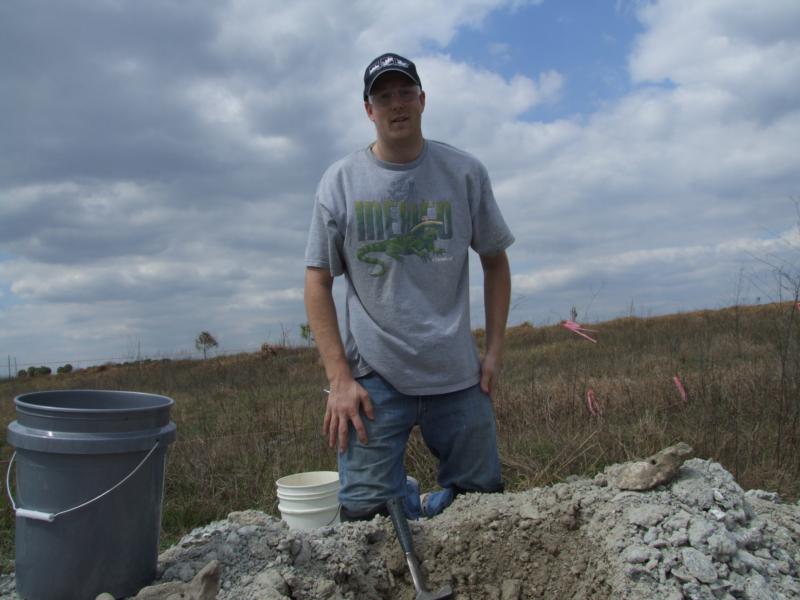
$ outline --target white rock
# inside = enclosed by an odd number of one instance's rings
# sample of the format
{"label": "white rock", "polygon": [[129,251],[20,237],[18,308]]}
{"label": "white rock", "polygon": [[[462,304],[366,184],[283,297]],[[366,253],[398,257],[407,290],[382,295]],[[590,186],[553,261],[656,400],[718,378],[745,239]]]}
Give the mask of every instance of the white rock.
{"label": "white rock", "polygon": [[701,552],[693,548],[684,548],[682,552],[683,563],[688,572],[698,580],[704,583],[710,583],[717,580],[718,577],[712,559]]}
{"label": "white rock", "polygon": [[715,533],[716,529],[714,525],[699,517],[694,517],[691,521],[688,531],[688,535],[691,546],[699,549],[706,541],[709,537]]}
{"label": "white rock", "polygon": [[266,569],[255,576],[254,581],[255,584],[264,589],[272,589],[284,595],[288,594],[289,588],[281,573],[274,569]]}
{"label": "white rock", "polygon": [[234,531],[231,531],[227,536],[225,541],[229,544],[235,545],[239,543],[240,542],[240,538],[238,534]]}
{"label": "white rock", "polygon": [[747,498],[756,498],[756,499],[768,501],[776,503],[781,503],[781,498],[777,492],[772,492],[759,489],[751,489],[744,493]]}
{"label": "white rock", "polygon": [[716,507],[709,508],[709,514],[713,517],[718,521],[722,521],[726,519],[727,513]]}
{"label": "white rock", "polygon": [[626,548],[622,555],[622,561],[629,563],[646,563],[651,557],[653,550],[647,546],[638,544],[634,544]]}
{"label": "white rock", "polygon": [[746,600],[774,600],[777,596],[772,593],[764,577],[758,573],[754,573],[745,579],[744,592]]}
{"label": "white rock", "polygon": [[726,531],[719,531],[710,536],[707,541],[710,550],[713,556],[716,558],[734,555],[737,550],[737,545],[736,540],[733,535]]}
{"label": "white rock", "polygon": [[686,530],[691,519],[692,515],[684,510],[681,510],[669,518],[663,525],[664,529],[671,531],[674,530]]}
{"label": "white rock", "polygon": [[656,504],[654,505],[646,505],[638,506],[629,510],[627,514],[629,522],[644,527],[653,527],[659,523],[668,515],[673,511],[669,506]]}
{"label": "white rock", "polygon": [[520,581],[515,579],[503,581],[501,589],[501,600],[519,600],[522,596],[522,586]]}
{"label": "white rock", "polygon": [[765,569],[764,561],[745,550],[739,550],[735,556],[748,570],[753,570],[764,573]]}

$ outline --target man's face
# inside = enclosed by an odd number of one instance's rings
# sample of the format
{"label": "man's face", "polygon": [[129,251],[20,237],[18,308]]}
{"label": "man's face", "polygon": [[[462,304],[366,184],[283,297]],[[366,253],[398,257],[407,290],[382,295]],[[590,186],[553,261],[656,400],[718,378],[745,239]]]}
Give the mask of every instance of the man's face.
{"label": "man's face", "polygon": [[425,95],[413,81],[401,73],[395,72],[388,72],[377,79],[373,85],[368,99],[365,105],[368,116],[375,124],[378,138],[388,143],[406,141],[421,137],[421,117],[425,104]]}

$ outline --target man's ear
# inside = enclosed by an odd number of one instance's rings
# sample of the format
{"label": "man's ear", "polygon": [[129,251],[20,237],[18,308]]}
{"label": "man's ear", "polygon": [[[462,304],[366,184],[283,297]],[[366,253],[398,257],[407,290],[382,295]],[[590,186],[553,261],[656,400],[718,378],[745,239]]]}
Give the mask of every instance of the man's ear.
{"label": "man's ear", "polygon": [[365,100],[364,104],[365,110],[369,119],[374,122],[373,108],[372,104]]}
{"label": "man's ear", "polygon": [[422,110],[421,112],[424,112],[426,96],[424,91],[420,91],[420,94],[419,99],[421,104]]}

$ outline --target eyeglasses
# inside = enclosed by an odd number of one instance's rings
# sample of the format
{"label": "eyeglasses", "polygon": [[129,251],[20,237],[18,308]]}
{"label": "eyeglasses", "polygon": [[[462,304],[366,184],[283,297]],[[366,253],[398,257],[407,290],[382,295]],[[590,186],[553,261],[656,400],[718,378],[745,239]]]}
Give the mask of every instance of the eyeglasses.
{"label": "eyeglasses", "polygon": [[369,100],[372,105],[383,107],[387,107],[392,103],[392,99],[396,96],[401,104],[407,104],[418,98],[421,90],[418,86],[408,86],[404,87],[400,87],[394,90],[386,90],[378,93],[369,95]]}

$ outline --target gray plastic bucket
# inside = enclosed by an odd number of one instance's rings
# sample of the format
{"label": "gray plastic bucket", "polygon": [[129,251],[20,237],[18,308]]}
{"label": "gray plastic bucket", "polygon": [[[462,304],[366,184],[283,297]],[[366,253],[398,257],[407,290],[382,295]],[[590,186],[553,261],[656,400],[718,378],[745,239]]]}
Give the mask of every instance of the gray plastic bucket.
{"label": "gray plastic bucket", "polygon": [[[109,592],[117,598],[132,596],[154,580],[156,574],[163,493],[166,448],[176,437],[176,425],[168,419],[173,400],[165,396],[123,391],[67,390],[28,393],[15,398],[17,420],[8,425],[7,440],[16,449],[6,477],[7,493],[16,512],[15,572],[17,593],[27,600],[94,599],[100,592]],[[16,459],[16,502],[10,487],[10,473]]]}

